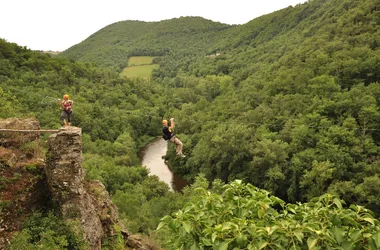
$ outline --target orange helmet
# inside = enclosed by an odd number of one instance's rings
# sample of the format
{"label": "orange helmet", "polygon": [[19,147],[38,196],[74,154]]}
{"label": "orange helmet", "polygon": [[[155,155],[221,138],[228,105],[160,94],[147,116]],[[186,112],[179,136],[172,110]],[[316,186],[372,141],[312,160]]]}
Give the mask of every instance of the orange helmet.
{"label": "orange helmet", "polygon": [[66,94],[62,97],[65,99],[69,99],[69,95]]}
{"label": "orange helmet", "polygon": [[164,119],[163,121],[162,119],[162,124],[165,125],[169,122],[168,121]]}

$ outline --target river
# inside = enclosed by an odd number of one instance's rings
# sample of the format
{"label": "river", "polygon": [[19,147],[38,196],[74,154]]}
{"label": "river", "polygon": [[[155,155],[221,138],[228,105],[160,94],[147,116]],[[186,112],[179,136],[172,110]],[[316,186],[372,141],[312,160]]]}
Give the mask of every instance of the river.
{"label": "river", "polygon": [[160,137],[155,140],[146,146],[140,153],[141,164],[149,169],[150,169],[150,175],[154,175],[158,176],[160,180],[168,184],[172,191],[181,191],[184,186],[186,186],[186,182],[178,176],[172,173],[162,157],[166,155],[167,147],[167,142]]}

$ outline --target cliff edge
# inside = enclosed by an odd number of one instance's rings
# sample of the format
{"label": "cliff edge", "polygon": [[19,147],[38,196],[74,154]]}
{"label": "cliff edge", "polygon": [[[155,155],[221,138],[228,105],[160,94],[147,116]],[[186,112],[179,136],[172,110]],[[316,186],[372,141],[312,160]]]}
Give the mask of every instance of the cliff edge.
{"label": "cliff edge", "polygon": [[47,141],[46,160],[43,156],[39,122],[34,119],[8,119],[0,121],[0,249],[6,248],[15,233],[21,230],[21,224],[36,211],[45,210],[53,210],[58,211],[62,218],[73,226],[73,230],[81,234],[88,245],[90,249],[101,249],[105,247],[111,250],[113,244],[123,245],[124,249],[147,250],[157,248],[143,244],[138,236],[130,235],[119,221],[117,208],[112,202],[109,195],[101,181],[90,181],[85,179],[85,170],[82,166],[83,159],[82,154],[82,132],[80,127],[63,127],[51,134]]}
{"label": "cliff edge", "polygon": [[[59,132],[51,135],[48,140],[48,149],[46,157],[46,174],[48,186],[55,204],[57,203],[63,218],[68,220],[75,221],[80,223],[83,234],[91,249],[101,249],[102,245],[102,240],[118,237],[120,233],[119,219],[116,206],[112,203],[110,198],[102,183],[98,181],[85,181],[85,172],[82,166],[82,136],[81,129],[77,127],[64,127]],[[127,232],[123,231],[125,236],[128,236]]]}

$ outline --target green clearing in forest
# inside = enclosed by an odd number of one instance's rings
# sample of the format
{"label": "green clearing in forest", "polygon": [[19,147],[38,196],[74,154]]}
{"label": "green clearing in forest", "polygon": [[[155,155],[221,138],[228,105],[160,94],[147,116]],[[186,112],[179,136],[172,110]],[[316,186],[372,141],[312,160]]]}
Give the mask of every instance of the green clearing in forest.
{"label": "green clearing in forest", "polygon": [[130,57],[128,61],[128,66],[135,66],[144,65],[148,65],[152,64],[154,57],[146,56],[133,56],[135,57]]}
{"label": "green clearing in forest", "polygon": [[160,66],[157,64],[153,64],[151,65],[135,66],[126,68],[121,72],[121,76],[124,76],[130,78],[134,78],[138,77],[145,78],[149,78],[153,69],[156,69]]}
{"label": "green clearing in forest", "polygon": [[152,70],[157,68],[160,66],[157,64],[152,64],[153,58],[155,57],[145,56],[137,56],[133,57],[130,57],[128,61],[128,67],[124,68],[125,69],[121,72],[121,76],[124,76],[130,78],[138,78],[136,77],[145,78],[150,78]]}

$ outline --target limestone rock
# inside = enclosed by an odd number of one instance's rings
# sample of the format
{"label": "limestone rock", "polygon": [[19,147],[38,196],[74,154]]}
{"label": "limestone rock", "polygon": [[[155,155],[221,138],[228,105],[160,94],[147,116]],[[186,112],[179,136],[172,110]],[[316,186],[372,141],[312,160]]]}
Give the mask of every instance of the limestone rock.
{"label": "limestone rock", "polygon": [[[12,147],[19,148],[26,143],[31,142],[36,140],[40,137],[40,133],[30,133],[8,132],[0,132],[0,146],[7,147]],[[25,119],[13,118],[8,119],[0,120],[0,129],[7,129],[30,130],[36,130],[40,129],[39,122],[33,118]]]}
{"label": "limestone rock", "polygon": [[6,148],[0,147],[0,162],[6,164],[8,166],[12,167],[16,164],[17,160],[17,157],[15,153],[11,150]]}
{"label": "limestone rock", "polygon": [[[40,133],[32,131],[31,133],[17,132],[0,132],[0,176],[7,178],[13,178],[12,184],[8,184],[6,189],[0,189],[0,200],[9,204],[7,208],[3,206],[2,215],[0,219],[0,249],[5,249],[15,232],[19,231],[21,223],[35,211],[43,207],[47,207],[51,200],[55,202],[64,219],[73,223],[74,232],[82,231],[84,238],[89,244],[90,249],[102,249],[102,240],[117,237],[123,237],[126,249],[145,250],[158,249],[148,244],[139,236],[130,235],[119,221],[117,208],[112,202],[109,195],[101,181],[85,181],[85,169],[82,166],[83,159],[82,154],[82,136],[81,129],[77,127],[63,127],[56,133],[51,135],[48,140],[48,149],[45,162],[41,157]],[[25,130],[36,130],[40,129],[38,121],[34,119],[7,119],[0,121],[0,129]]]}
{"label": "limestone rock", "polygon": [[162,249],[157,247],[149,244],[143,241],[145,240],[139,235],[132,235],[128,237],[126,244],[126,250],[162,250]]}
{"label": "limestone rock", "polygon": [[85,176],[85,172],[82,166],[83,157],[82,156],[82,140],[81,129],[76,127],[64,127],[57,133],[50,136],[48,142],[48,150],[46,162],[46,169],[47,181],[54,200],[58,203],[62,214],[65,219],[80,221],[84,237],[87,241],[91,249],[101,249],[101,242],[103,238],[112,237],[121,232],[116,232],[115,227],[119,222],[117,210],[111,201],[109,196],[103,184],[99,182],[87,182],[84,180]]}
{"label": "limestone rock", "polygon": [[[21,132],[0,132],[0,199],[1,203],[0,216],[0,249],[6,249],[15,232],[20,231],[20,226],[24,220],[28,218],[32,213],[42,207],[46,207],[46,203],[48,200],[47,188],[45,180],[44,161],[40,158],[41,152],[39,141],[39,133],[28,134]],[[25,130],[35,130],[39,129],[39,123],[34,119],[15,119],[10,119],[0,120],[0,128],[16,130],[20,129]],[[32,146],[27,148],[25,145]]]}

